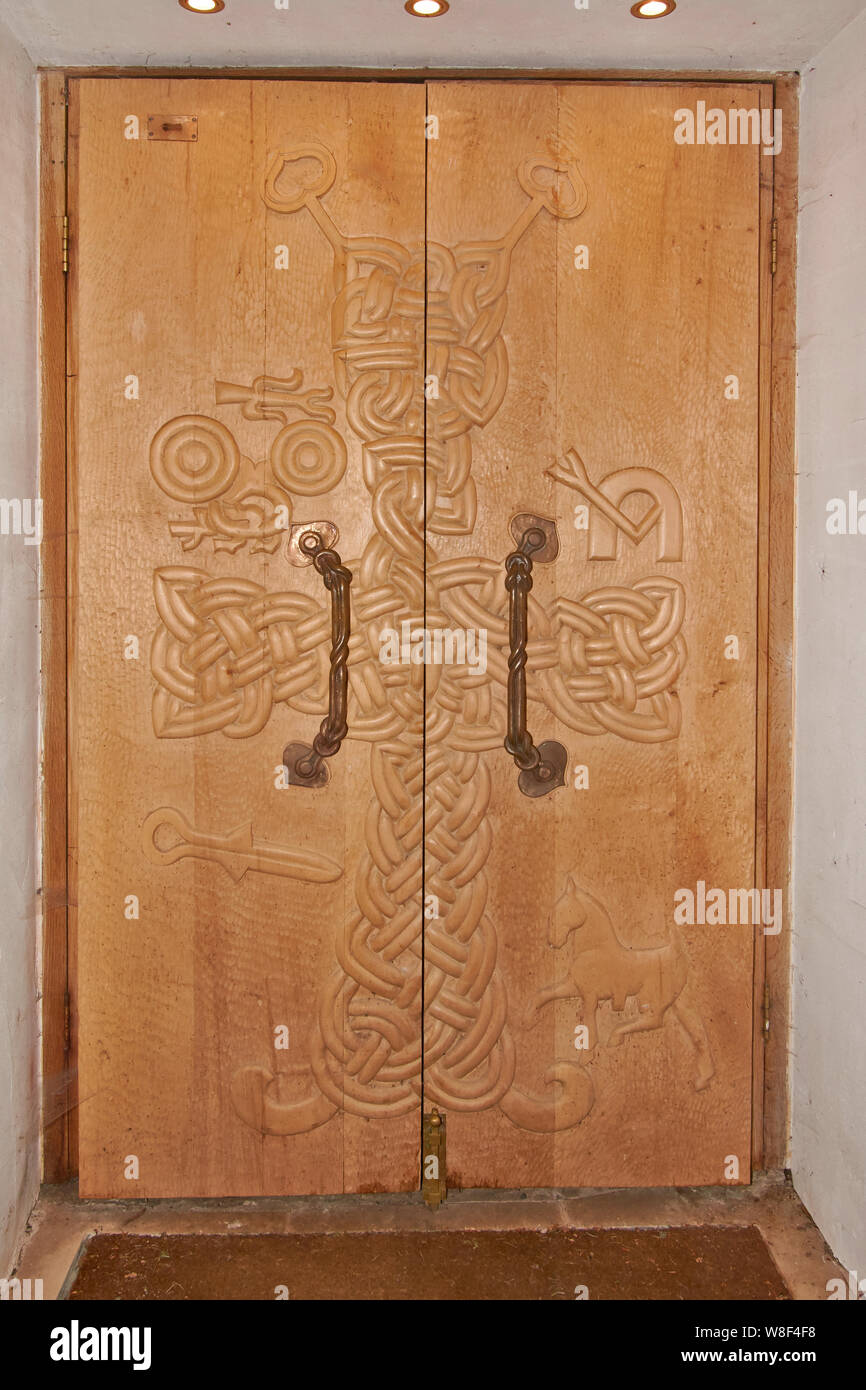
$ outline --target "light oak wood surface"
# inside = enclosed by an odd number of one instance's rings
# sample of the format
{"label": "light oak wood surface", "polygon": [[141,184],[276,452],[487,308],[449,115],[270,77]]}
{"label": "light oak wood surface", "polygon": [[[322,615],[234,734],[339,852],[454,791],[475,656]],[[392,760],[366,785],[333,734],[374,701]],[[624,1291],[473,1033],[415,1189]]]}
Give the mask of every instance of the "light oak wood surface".
{"label": "light oak wood surface", "polygon": [[[703,98],[709,106],[759,107],[759,87],[432,85],[427,104],[441,124],[428,161],[428,235],[431,242],[494,241],[519,216],[526,199],[515,172],[528,157],[574,157],[586,187],[586,209],[576,218],[541,213],[514,246],[502,333],[509,360],[507,395],[473,446],[479,517],[470,538],[446,542],[437,553],[503,558],[510,548],[509,521],[523,511],[556,518],[563,550],[554,565],[537,566],[530,608],[529,723],[535,740],[556,737],[569,749],[569,782],[576,763],[588,767],[589,790],[567,786],[535,802],[520,794],[512,761],[500,750],[483,756],[492,783],[484,822],[492,842],[477,854],[487,890],[485,916],[498,951],[494,979],[508,1010],[496,1047],[515,1052],[513,1088],[501,1103],[449,1114],[449,1170],[462,1186],[642,1185],[723,1182],[730,1155],[739,1160],[739,1181],[750,1172],[753,927],[681,927],[688,985],[658,1025],[614,1038],[618,1026],[654,1000],[650,979],[642,997],[599,1004],[597,1048],[574,1050],[574,1027],[588,1021],[575,988],[527,1016],[542,989],[592,974],[577,929],[556,947],[557,922],[579,921],[581,899],[562,900],[570,879],[605,912],[604,974],[614,980],[622,954],[672,946],[675,889],[752,886],[755,845],[757,644],[759,199],[763,156],[756,146],[684,147],[673,142],[674,112]],[[670,738],[641,728],[651,702],[641,700],[621,733],[581,731],[549,700],[552,644],[566,684],[593,664],[579,637],[562,630],[563,605],[615,586],[611,623],[628,607],[624,591],[653,579],[683,602],[683,663],[665,691]],[[574,507],[586,499],[550,477],[550,469],[574,448],[594,483],[627,467],[656,470],[673,486],[683,508],[682,560],[658,560],[655,530],[637,546],[619,535],[616,559],[590,559],[587,532],[576,529]],[[636,677],[648,656],[630,648],[625,619],[614,642],[620,675]],[[675,1015],[705,1031],[714,1074],[707,1085],[699,1050]],[[633,521],[650,506],[645,494],[622,503]],[[728,635],[739,638],[740,660],[724,659]],[[739,378],[739,400],[725,399],[725,378]],[[575,269],[577,246],[588,247],[589,269]],[[628,685],[614,705],[628,707]],[[648,972],[665,964],[647,955]]]}
{"label": "light oak wood surface", "polygon": [[[418,1186],[421,1103],[447,1112],[449,1184],[468,1186],[681,1185],[749,1180],[755,927],[673,926],[674,890],[755,883],[759,689],[759,383],[760,148],[676,145],[673,112],[696,103],[757,108],[772,88],[753,85],[432,82],[422,85],[175,79],[82,79],[77,117],[72,508],[75,524],[71,844],[77,860],[81,1192],[89,1197],[393,1191]],[[319,575],[240,537],[239,491],[266,485],[289,505],[291,523],[332,521],[353,577],[349,733],[321,790],[273,785],[285,743],[314,736],[325,710],[330,603]],[[516,513],[555,518],[562,550],[554,564],[536,565],[529,611],[529,731],[569,749],[567,784],[542,799],[524,797],[505,748],[506,597],[503,566]],[[484,632],[488,667],[381,662],[383,633],[403,626]],[[619,525],[574,525],[590,496],[565,479],[575,450],[587,485],[617,499]],[[197,140],[147,140],[151,117],[197,116]],[[160,858],[181,833],[213,837],[207,853]],[[626,535],[656,500],[667,518],[637,543]],[[249,826],[222,854],[212,840]],[[632,468],[644,489],[609,478]],[[725,660],[727,637],[739,639],[739,661]]]}

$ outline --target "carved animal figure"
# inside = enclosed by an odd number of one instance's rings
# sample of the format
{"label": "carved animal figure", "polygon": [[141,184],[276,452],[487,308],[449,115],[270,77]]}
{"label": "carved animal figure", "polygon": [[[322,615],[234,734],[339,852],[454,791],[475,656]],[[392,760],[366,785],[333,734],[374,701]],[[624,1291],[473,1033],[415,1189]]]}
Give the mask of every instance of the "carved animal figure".
{"label": "carved animal figure", "polygon": [[539,991],[525,1018],[528,1027],[537,1022],[540,1010],[555,999],[581,998],[590,1049],[598,1045],[597,1012],[599,1001],[611,999],[613,1011],[623,1011],[630,996],[639,1000],[640,1009],[638,1017],[619,1024],[610,1035],[607,1045],[616,1047],[627,1034],[661,1028],[669,1011],[679,1021],[696,1051],[695,1090],[706,1089],[716,1072],[704,1023],[688,995],[689,960],[681,936],[674,930],[667,944],[635,950],[620,943],[607,910],[568,875],[565,891],[556,903],[550,919],[548,941],[558,950],[573,936],[569,970],[565,979]]}

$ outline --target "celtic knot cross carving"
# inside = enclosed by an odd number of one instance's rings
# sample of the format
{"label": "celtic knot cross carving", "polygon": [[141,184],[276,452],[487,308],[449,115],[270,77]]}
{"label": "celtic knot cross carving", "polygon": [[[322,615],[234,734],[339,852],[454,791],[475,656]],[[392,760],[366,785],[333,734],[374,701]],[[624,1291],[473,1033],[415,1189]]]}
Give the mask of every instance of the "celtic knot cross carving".
{"label": "celtic knot cross carving", "polygon": [[[516,173],[527,202],[511,227],[496,241],[408,247],[383,237],[347,237],[335,226],[323,201],[337,174],[336,159],[320,144],[306,144],[275,157],[264,179],[263,200],[276,213],[311,216],[333,252],[332,345],[335,389],[344,402],[348,427],[360,443],[373,532],[361,555],[345,561],[353,574],[348,738],[369,742],[372,800],[366,820],[366,849],[355,879],[356,910],[336,928],[335,969],[322,995],[310,1053],[311,1091],[303,1100],[283,1101],[267,1067],[241,1067],[233,1077],[233,1104],[245,1122],[264,1133],[285,1135],[310,1130],[339,1112],[394,1117],[414,1110],[423,1095],[447,1110],[499,1108],[513,1123],[538,1132],[569,1128],[587,1116],[595,1098],[588,1060],[555,1060],[536,1095],[515,1084],[516,1051],[497,956],[497,931],[487,912],[490,773],[484,754],[503,747],[508,646],[507,601],[500,561],[480,556],[439,559],[429,538],[471,534],[478,504],[471,474],[473,437],[493,419],[507,392],[508,356],[503,334],[513,255],[536,218],[576,219],[586,207],[588,190],[570,152],[525,160]],[[290,589],[274,593],[244,579],[213,577],[206,568],[174,565],[156,571],[154,592],[159,621],[152,649],[154,731],[162,739],[220,733],[235,740],[261,732],[277,704],[319,715],[327,703],[329,616],[324,602]],[[335,425],[330,386],[305,388],[297,367],[286,378],[262,377],[248,386],[217,382],[216,404],[281,427],[269,447],[267,483],[222,422],[189,415],[163,425],[152,443],[151,474],[168,497],[193,507],[192,517],[170,527],[186,552],[210,540],[215,550],[278,549],[296,496],[318,496],[339,485],[348,454]],[[531,696],[576,734],[653,742],[676,738],[681,718],[675,685],[686,663],[683,587],[668,576],[648,576],[630,587],[609,585],[544,606],[532,598]],[[595,509],[592,545],[615,549],[617,528],[634,544],[660,525],[659,558],[678,558],[683,516],[673,487],[651,469],[609,476],[596,488],[572,463],[561,483],[579,487]],[[428,669],[416,664],[381,664],[382,632],[425,620],[427,625],[487,630],[489,663],[484,674],[463,664]],[[419,924],[424,853],[425,886],[440,901],[439,917],[425,922],[423,973]],[[630,522],[618,508],[629,492],[647,492],[653,504],[641,523]],[[426,782],[426,838],[422,833],[422,786]]]}

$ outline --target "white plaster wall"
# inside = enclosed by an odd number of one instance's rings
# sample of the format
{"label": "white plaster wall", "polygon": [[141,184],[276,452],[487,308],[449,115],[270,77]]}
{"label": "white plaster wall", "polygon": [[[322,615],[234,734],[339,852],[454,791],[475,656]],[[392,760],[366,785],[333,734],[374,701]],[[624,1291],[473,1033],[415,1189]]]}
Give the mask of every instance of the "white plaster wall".
{"label": "white plaster wall", "polygon": [[[792,1165],[796,1186],[839,1258],[866,1278],[866,630],[866,537],[829,537],[825,528],[826,501],[857,487],[866,499],[866,23],[860,0],[832,0],[826,7],[772,0],[774,22],[796,11],[797,30],[768,43],[766,8],[753,55],[731,38],[732,18],[743,6],[727,6],[723,47],[680,29],[691,13],[708,23],[718,6],[682,6],[678,24],[620,26],[589,41],[605,10],[594,6],[584,18],[556,5],[557,24],[570,24],[569,41],[549,22],[526,33],[525,12],[514,0],[495,6],[480,6],[476,31],[424,28],[399,13],[379,0],[354,0],[353,18],[370,5],[370,24],[358,24],[350,50],[337,24],[339,54],[343,62],[536,62],[557,60],[606,65],[787,67],[822,45],[808,24],[826,23],[828,33],[860,11],[804,70],[801,183],[798,549],[797,746],[794,894],[794,1027],[792,1047]],[[36,976],[37,676],[37,551],[17,538],[0,538],[0,1278],[8,1272],[38,1185],[38,1013]],[[33,69],[25,53],[0,22],[0,483],[0,498],[36,496],[35,204],[36,190],[36,107]],[[155,61],[217,62],[335,61],[324,39],[276,16],[245,0],[232,0],[234,29],[202,23],[170,7],[161,41],[154,44],[147,8],[130,0],[0,0],[0,8],[33,54],[44,61]],[[274,50],[272,27],[279,23],[288,51]],[[400,43],[386,41],[392,23],[400,22]]]}
{"label": "white plaster wall", "polygon": [[794,987],[792,1059],[792,1167],[795,1186],[839,1259],[866,1279],[866,535],[831,536],[826,531],[826,502],[857,489],[866,507],[866,17],[859,16],[819,53],[803,74],[799,268],[799,433],[794,912]]}
{"label": "white plaster wall", "polygon": [[38,63],[51,65],[314,66],[394,66],[639,68],[779,71],[796,69],[864,8],[863,0],[682,0],[670,17],[650,22],[629,15],[631,0],[585,0],[578,10],[572,0],[456,0],[440,19],[417,19],[405,13],[403,0],[288,0],[288,9],[269,0],[228,0],[223,12],[198,16],[180,8],[176,0],[0,0],[0,15]]}
{"label": "white plaster wall", "polygon": [[[7,1276],[38,1189],[40,1170],[39,1133],[37,946],[38,695],[39,685],[38,608],[38,546],[26,546],[21,535],[0,535],[0,1277]],[[0,24],[0,499],[37,497],[36,225],[37,97],[35,74],[27,54]]]}

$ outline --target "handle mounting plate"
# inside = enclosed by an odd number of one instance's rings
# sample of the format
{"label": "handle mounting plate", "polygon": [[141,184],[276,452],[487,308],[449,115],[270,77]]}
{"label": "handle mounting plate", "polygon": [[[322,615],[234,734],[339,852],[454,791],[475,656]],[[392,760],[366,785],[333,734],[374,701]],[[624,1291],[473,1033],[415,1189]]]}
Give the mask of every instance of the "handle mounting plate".
{"label": "handle mounting plate", "polygon": [[558,557],[560,548],[556,521],[528,513],[520,513],[513,518],[510,525],[511,534],[519,546],[527,530],[536,529],[542,531],[547,539],[543,548],[533,551],[532,556],[533,563],[550,563]]}
{"label": "handle mounting plate", "polygon": [[556,740],[544,740],[538,746],[541,762],[537,767],[520,771],[518,777],[518,787],[525,795],[535,798],[543,796],[565,784],[565,779],[568,757],[567,749]]}
{"label": "handle mounting plate", "polygon": [[318,533],[323,549],[332,549],[339,540],[339,532],[337,526],[329,521],[313,521],[291,525],[286,548],[286,558],[295,566],[310,566],[313,562],[313,555],[303,550],[300,545],[301,537],[310,532]]}
{"label": "handle mounting plate", "polygon": [[285,767],[289,784],[309,788],[319,788],[325,786],[329,779],[329,770],[325,762],[320,761],[312,775],[305,775],[298,764],[308,763],[314,756],[314,751],[311,746],[300,742],[292,742],[284,748],[282,760]]}

